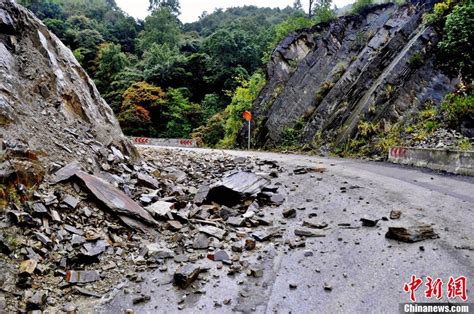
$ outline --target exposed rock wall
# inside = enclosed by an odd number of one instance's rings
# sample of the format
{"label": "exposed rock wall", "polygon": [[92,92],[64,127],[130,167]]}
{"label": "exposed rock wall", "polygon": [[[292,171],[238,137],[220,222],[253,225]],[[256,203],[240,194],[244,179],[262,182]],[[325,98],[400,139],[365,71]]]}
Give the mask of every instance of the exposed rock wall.
{"label": "exposed rock wall", "polygon": [[[279,145],[286,130],[298,124],[303,125],[300,136],[301,144],[310,144],[317,141],[328,149],[334,149],[343,145],[351,138],[357,136],[359,122],[364,121],[378,124],[384,129],[401,120],[408,119],[428,101],[438,104],[446,93],[452,90],[455,82],[436,68],[434,50],[439,39],[434,30],[422,24],[422,14],[431,9],[435,1],[412,1],[401,7],[392,4],[379,5],[368,9],[360,15],[342,17],[330,23],[321,24],[294,33],[283,40],[273,53],[267,69],[267,83],[254,104],[254,114],[257,123],[256,136],[258,145],[269,147]],[[417,56],[422,62],[416,63]]]}
{"label": "exposed rock wall", "polygon": [[75,158],[91,168],[97,168],[99,152],[107,154],[105,148],[114,145],[128,155],[134,155],[134,148],[125,138],[111,109],[101,97],[94,84],[75,59],[71,51],[30,12],[11,0],[0,0],[0,139],[7,150],[23,150],[35,151],[39,159],[51,162],[63,163]]}

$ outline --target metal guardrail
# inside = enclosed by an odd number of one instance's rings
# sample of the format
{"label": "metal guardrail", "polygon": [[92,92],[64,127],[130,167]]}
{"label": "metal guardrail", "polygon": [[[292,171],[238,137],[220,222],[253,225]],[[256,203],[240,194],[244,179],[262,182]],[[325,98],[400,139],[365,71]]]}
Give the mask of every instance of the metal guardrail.
{"label": "metal guardrail", "polygon": [[134,144],[139,145],[163,146],[166,147],[186,147],[190,148],[197,147],[197,144],[195,140],[191,139],[163,139],[157,138],[137,137],[129,137],[129,138]]}

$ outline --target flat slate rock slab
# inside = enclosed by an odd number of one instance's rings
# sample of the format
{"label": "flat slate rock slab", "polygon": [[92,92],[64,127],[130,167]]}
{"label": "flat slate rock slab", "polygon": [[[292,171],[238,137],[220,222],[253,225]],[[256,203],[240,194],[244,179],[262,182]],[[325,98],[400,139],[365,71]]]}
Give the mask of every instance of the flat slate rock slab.
{"label": "flat slate rock slab", "polygon": [[385,236],[387,238],[410,243],[422,241],[428,239],[432,239],[439,238],[438,234],[436,234],[431,226],[427,225],[419,225],[421,226],[401,227],[389,227],[388,231]]}
{"label": "flat slate rock slab", "polygon": [[56,184],[65,181],[69,179],[81,170],[81,166],[79,162],[77,161],[73,161],[57,171],[51,178],[50,180],[51,184]]}
{"label": "flat slate rock slab", "polygon": [[151,225],[157,225],[157,223],[148,211],[144,209],[124,193],[102,179],[86,173],[82,171],[80,171],[75,174],[85,185],[94,196],[112,211],[119,215],[125,215],[144,222]]}
{"label": "flat slate rock slab", "polygon": [[260,193],[264,187],[271,183],[268,179],[250,172],[241,171],[231,174],[212,186],[209,191],[206,198],[207,202],[214,202],[231,207],[241,202],[245,198]]}

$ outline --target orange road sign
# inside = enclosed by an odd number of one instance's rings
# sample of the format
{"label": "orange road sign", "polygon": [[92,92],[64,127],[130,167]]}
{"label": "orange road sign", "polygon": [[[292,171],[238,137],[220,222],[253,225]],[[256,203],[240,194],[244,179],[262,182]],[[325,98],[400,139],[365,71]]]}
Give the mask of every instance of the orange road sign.
{"label": "orange road sign", "polygon": [[247,121],[251,121],[252,120],[252,116],[251,112],[247,111],[246,110],[243,114],[243,118]]}

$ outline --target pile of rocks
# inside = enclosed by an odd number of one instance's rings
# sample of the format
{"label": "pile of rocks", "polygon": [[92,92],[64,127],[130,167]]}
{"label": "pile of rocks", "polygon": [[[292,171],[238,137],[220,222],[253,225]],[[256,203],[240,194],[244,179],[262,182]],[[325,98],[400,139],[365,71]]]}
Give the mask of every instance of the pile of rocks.
{"label": "pile of rocks", "polygon": [[474,145],[474,139],[469,139],[465,137],[460,133],[455,130],[450,129],[440,128],[435,131],[431,134],[424,140],[416,140],[408,138],[408,140],[413,147],[422,148],[450,149],[458,149],[461,141],[466,141],[471,143],[471,145]]}
{"label": "pile of rocks", "polygon": [[[18,198],[10,197],[0,218],[1,230],[0,244],[5,264],[18,266],[8,269],[13,280],[2,286],[6,297],[1,307],[7,310],[37,310],[61,305],[65,301],[75,300],[78,294],[95,298],[104,295],[125,278],[134,281],[142,280],[140,272],[156,268],[167,270],[164,261],[171,258],[181,266],[175,273],[176,286],[185,288],[190,285],[204,269],[192,263],[202,256],[229,265],[229,272],[249,271],[246,264],[230,258],[230,252],[253,251],[256,241],[266,241],[280,234],[278,227],[273,227],[267,211],[261,209],[265,206],[278,206],[284,202],[284,196],[278,193],[278,185],[272,185],[270,181],[282,171],[276,162],[225,156],[202,155],[165,151],[143,150],[144,159],[134,164],[112,145],[100,158],[101,170],[90,173],[78,162],[61,165],[57,164],[52,175],[44,174],[45,178],[30,196],[29,189],[13,181],[10,188]],[[254,232],[242,232],[242,228],[248,228]]]}

